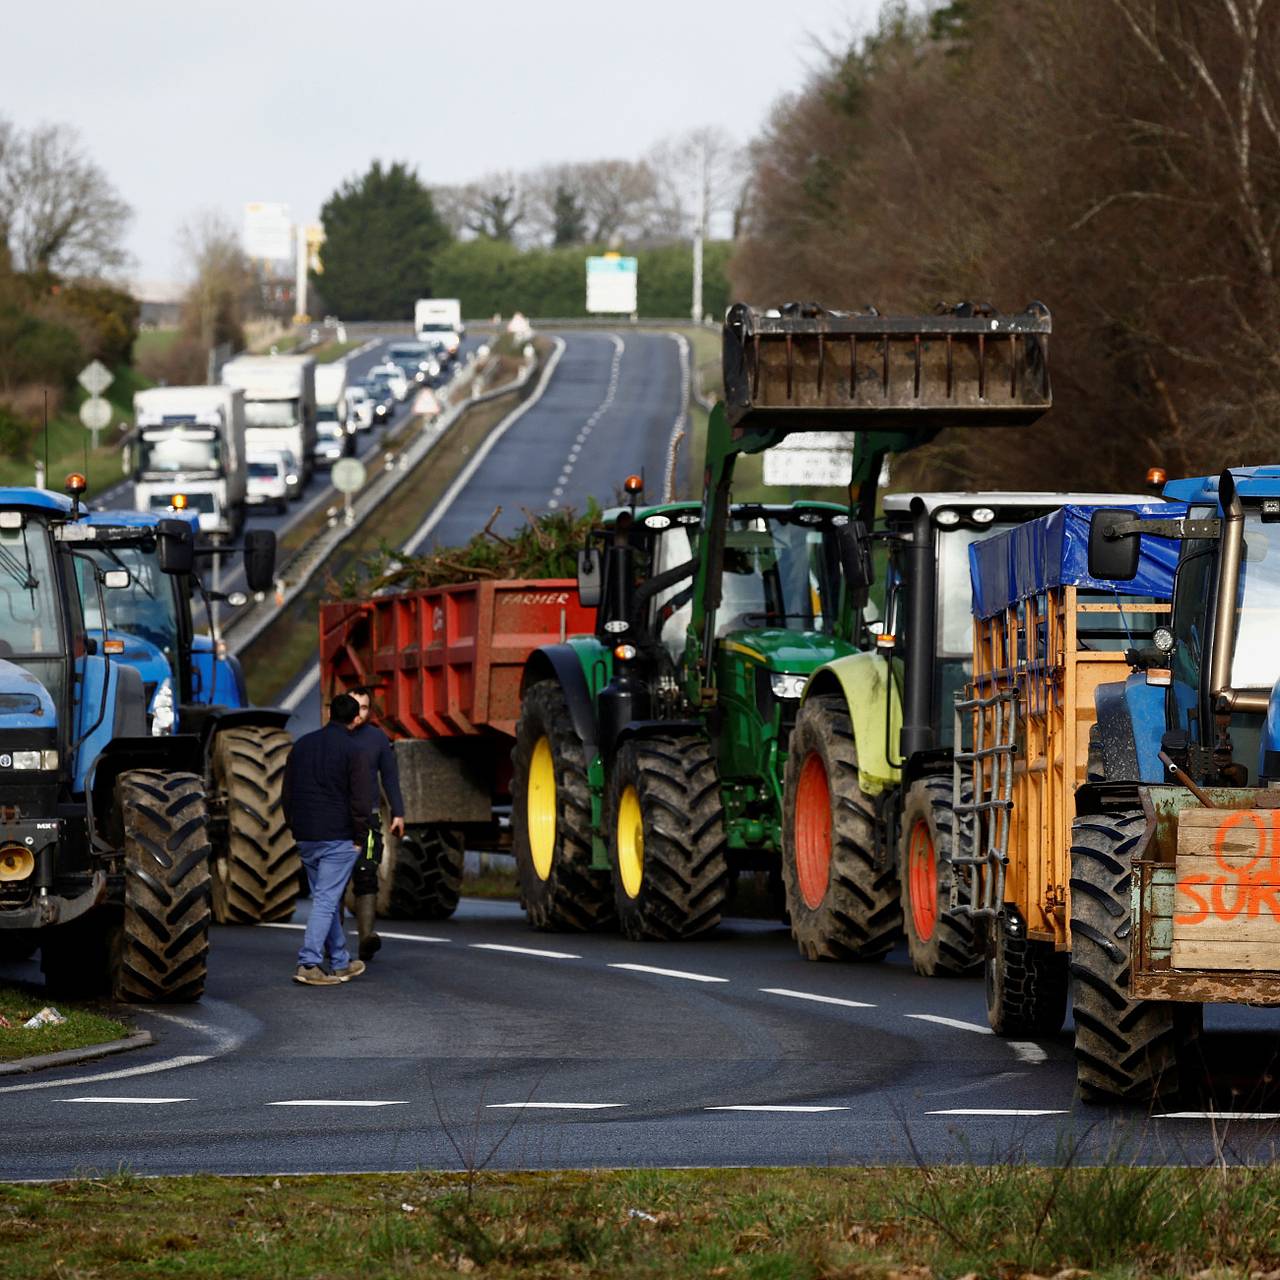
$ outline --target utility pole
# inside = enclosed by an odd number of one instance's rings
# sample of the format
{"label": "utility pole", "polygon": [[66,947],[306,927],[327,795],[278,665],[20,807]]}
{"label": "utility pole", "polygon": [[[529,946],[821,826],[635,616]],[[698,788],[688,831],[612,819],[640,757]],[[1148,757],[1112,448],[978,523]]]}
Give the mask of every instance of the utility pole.
{"label": "utility pole", "polygon": [[296,255],[295,313],[295,324],[305,324],[309,318],[307,306],[307,286],[309,249],[306,228],[300,224],[294,227]]}
{"label": "utility pole", "polygon": [[703,316],[703,244],[707,215],[707,142],[703,139],[697,143],[697,209],[693,243],[693,275],[691,317],[696,324],[700,324]]}

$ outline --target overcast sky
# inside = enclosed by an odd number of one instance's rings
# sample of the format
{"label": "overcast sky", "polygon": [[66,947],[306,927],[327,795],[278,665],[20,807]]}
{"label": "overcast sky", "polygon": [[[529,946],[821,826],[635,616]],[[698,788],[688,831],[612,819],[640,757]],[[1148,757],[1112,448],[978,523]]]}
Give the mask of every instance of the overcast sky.
{"label": "overcast sky", "polygon": [[136,213],[129,240],[138,278],[167,279],[182,273],[176,238],[180,223],[202,208],[220,207],[240,225],[244,202],[287,201],[297,222],[316,220],[323,201],[341,180],[364,170],[373,158],[408,160],[427,183],[460,183],[490,170],[531,168],[552,161],[641,156],[659,138],[702,124],[720,124],[744,143],[754,135],[777,96],[799,87],[819,58],[814,41],[837,45],[873,24],[881,0],[643,0],[627,5],[569,0],[443,0],[304,0],[113,0],[48,0],[5,6],[0,111],[20,127],[46,121],[71,123]]}

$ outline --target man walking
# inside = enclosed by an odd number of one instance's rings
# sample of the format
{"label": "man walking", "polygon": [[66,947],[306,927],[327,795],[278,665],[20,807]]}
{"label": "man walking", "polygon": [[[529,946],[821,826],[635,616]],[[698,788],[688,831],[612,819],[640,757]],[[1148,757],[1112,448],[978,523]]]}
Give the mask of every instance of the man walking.
{"label": "man walking", "polygon": [[358,952],[360,961],[369,961],[380,948],[381,940],[376,931],[376,900],[378,889],[378,867],[383,857],[383,839],[380,816],[377,811],[378,788],[380,780],[391,811],[390,833],[399,838],[404,834],[404,808],[394,751],[385,732],[369,722],[372,695],[368,689],[358,688],[351,692],[360,709],[351,735],[367,761],[375,807],[368,846],[357,859],[352,876],[356,919],[359,937]]}
{"label": "man walking", "polygon": [[[364,973],[365,965],[349,956],[341,919],[341,898],[357,856],[365,848],[375,803],[369,768],[351,733],[360,709],[354,697],[341,693],[330,704],[330,721],[324,728],[304,736],[296,742],[286,765],[282,799],[285,818],[293,834],[308,877],[312,904],[293,980],[304,985],[336,985]],[[323,969],[327,949],[330,969]]]}

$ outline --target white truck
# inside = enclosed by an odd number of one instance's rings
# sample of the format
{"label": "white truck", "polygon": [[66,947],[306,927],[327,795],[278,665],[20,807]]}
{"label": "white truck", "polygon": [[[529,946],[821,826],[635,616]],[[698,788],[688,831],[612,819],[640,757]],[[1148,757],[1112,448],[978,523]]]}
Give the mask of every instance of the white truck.
{"label": "white truck", "polygon": [[315,370],[316,422],[335,422],[345,429],[347,425],[348,409],[346,398],[347,386],[347,367],[344,361],[317,364]]}
{"label": "white truck", "polygon": [[464,327],[462,321],[460,300],[438,298],[434,299],[418,299],[415,304],[414,323],[418,340],[440,349],[451,359],[457,356]]}
{"label": "white truck", "polygon": [[248,448],[255,453],[290,452],[302,471],[300,488],[304,488],[313,471],[316,439],[316,421],[315,360],[309,355],[275,355],[271,356],[240,356],[224,364],[221,375],[223,384],[239,388],[244,392]]}
{"label": "white truck", "polygon": [[202,536],[231,539],[239,535],[245,519],[247,482],[245,401],[241,390],[224,386],[170,386],[138,391],[134,398],[135,428],[129,442],[129,461],[134,483],[134,507],[141,511],[166,511],[176,507],[197,514]]}

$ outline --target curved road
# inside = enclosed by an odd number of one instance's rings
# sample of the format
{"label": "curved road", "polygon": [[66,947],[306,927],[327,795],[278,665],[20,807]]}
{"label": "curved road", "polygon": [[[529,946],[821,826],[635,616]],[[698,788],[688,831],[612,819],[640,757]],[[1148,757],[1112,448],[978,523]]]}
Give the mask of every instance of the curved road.
{"label": "curved road", "polygon": [[[465,901],[457,918],[437,925],[389,924],[385,946],[365,977],[338,988],[306,989],[290,983],[299,926],[215,930],[209,995],[201,1006],[136,1013],[160,1040],[156,1046],[93,1065],[0,1082],[8,1124],[0,1133],[0,1178],[53,1177],[126,1165],[136,1173],[325,1171],[433,1168],[912,1163],[918,1161],[1060,1160],[1200,1163],[1272,1160],[1275,1119],[1207,1120],[1075,1104],[1068,1038],[1011,1044],[986,1033],[980,982],[918,979],[899,952],[876,966],[821,965],[800,959],[783,927],[732,919],[707,941],[663,946],[630,943],[615,935],[554,935],[529,932],[515,904]],[[1276,1096],[1233,1095],[1274,1051],[1275,1013],[1238,1009],[1223,1012],[1209,1041],[1222,1110],[1280,1113]],[[7,979],[36,976],[34,963],[0,969]]]}

